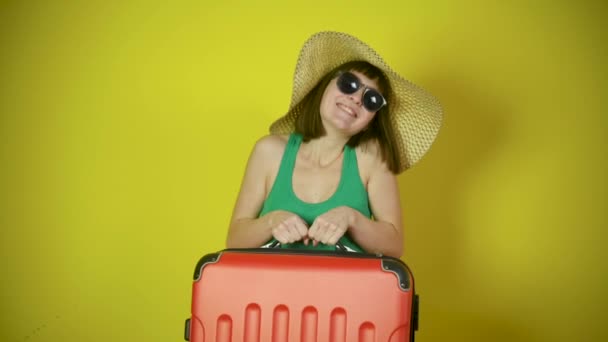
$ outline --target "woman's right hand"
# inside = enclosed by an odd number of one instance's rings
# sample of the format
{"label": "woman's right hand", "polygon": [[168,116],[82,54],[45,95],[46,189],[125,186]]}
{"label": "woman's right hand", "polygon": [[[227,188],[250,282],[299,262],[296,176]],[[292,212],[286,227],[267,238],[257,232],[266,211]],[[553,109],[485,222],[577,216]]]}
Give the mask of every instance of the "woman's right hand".
{"label": "woman's right hand", "polygon": [[282,244],[292,243],[303,240],[304,244],[308,244],[309,240],[308,235],[308,227],[305,221],[297,215],[287,211],[277,210],[269,213],[266,215],[270,215],[269,222],[271,228],[272,236]]}

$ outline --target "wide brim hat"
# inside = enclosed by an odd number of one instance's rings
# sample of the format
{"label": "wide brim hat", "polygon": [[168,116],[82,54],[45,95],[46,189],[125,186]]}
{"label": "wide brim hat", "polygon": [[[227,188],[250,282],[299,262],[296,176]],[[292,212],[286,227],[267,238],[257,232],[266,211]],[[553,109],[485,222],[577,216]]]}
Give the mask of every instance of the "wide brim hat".
{"label": "wide brim hat", "polygon": [[390,85],[391,91],[388,105],[390,120],[394,128],[399,158],[398,172],[400,173],[417,163],[429,149],[438,134],[443,118],[442,109],[438,100],[428,92],[397,74],[380,56],[376,51],[356,37],[340,32],[324,31],[312,35],[304,44],[300,52],[294,75],[293,88],[291,102],[288,112],[270,126],[270,133],[275,134],[288,134],[293,132],[296,119],[300,113],[300,102],[317,84],[326,74],[342,64],[352,61],[365,61],[375,66],[384,72]]}

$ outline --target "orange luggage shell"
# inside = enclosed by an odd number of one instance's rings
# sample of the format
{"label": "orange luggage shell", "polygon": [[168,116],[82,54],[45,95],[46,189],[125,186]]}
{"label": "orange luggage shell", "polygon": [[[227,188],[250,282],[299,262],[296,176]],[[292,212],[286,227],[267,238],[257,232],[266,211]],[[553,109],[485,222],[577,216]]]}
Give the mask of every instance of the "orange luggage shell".
{"label": "orange luggage shell", "polygon": [[415,292],[413,275],[405,263],[396,258],[367,254],[343,252],[324,252],[260,248],[256,249],[228,249],[202,257],[195,268],[192,292],[191,316],[186,321],[185,340],[195,342],[220,342],[229,341],[262,342],[310,341],[323,342],[414,341],[414,333],[418,328],[418,296]]}

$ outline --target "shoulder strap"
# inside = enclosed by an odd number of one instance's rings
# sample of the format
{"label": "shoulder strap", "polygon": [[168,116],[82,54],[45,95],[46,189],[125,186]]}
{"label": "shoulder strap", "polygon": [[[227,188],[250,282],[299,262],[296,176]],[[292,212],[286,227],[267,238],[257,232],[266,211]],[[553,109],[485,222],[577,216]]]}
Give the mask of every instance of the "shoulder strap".
{"label": "shoulder strap", "polygon": [[281,162],[275,182],[274,187],[280,192],[286,191],[291,188],[292,181],[292,177],[298,150],[302,140],[300,134],[292,133],[289,138],[284,151]]}

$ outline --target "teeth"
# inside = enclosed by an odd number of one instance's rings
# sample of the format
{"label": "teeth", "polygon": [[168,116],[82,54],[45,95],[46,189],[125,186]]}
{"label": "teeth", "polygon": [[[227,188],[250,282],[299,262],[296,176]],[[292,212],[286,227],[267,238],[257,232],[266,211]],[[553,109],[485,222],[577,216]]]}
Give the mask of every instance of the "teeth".
{"label": "teeth", "polygon": [[355,113],[352,109],[341,104],[339,104],[339,107],[351,115],[356,117],[356,114]]}

